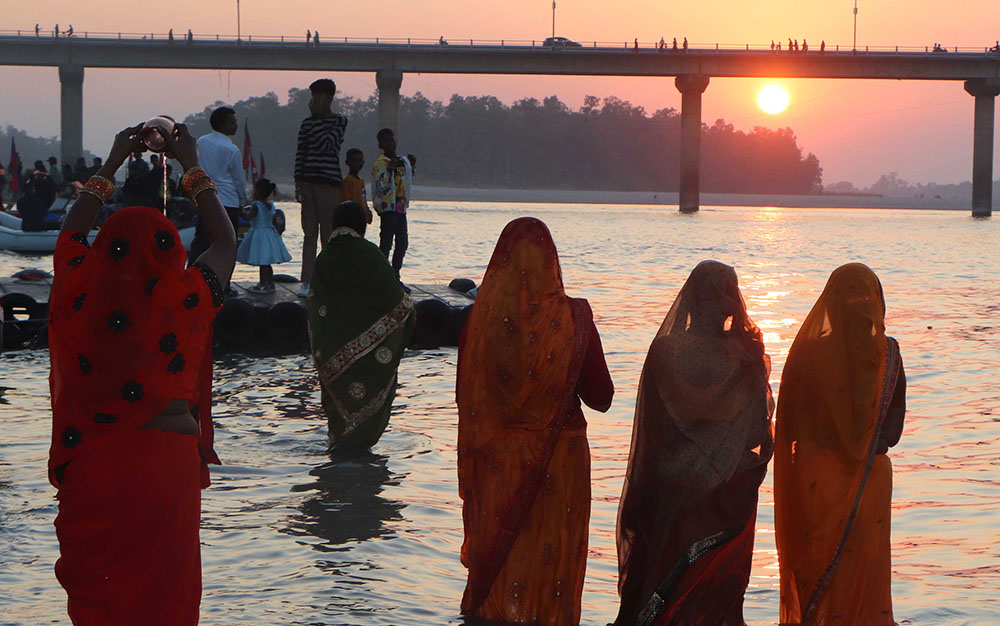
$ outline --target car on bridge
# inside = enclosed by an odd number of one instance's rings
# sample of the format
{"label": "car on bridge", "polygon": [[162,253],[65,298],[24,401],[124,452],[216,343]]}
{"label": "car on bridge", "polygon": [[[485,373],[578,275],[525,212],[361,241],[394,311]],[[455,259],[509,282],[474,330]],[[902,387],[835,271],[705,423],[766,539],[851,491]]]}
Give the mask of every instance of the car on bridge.
{"label": "car on bridge", "polygon": [[544,40],[542,44],[543,47],[556,48],[578,48],[582,47],[580,43],[568,39],[568,38],[560,36],[556,36],[552,37],[549,37]]}

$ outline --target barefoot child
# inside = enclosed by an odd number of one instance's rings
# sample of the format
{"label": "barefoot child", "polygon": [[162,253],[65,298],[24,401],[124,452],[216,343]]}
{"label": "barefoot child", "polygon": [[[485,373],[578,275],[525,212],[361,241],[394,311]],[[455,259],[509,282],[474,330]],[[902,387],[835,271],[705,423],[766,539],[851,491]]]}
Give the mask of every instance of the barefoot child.
{"label": "barefoot child", "polygon": [[271,264],[290,261],[292,257],[283,243],[280,235],[274,225],[275,208],[271,200],[276,190],[276,185],[264,177],[254,184],[254,199],[247,216],[251,225],[237,251],[237,259],[240,263],[260,266],[260,277],[258,285],[253,286],[248,289],[256,293],[273,292],[275,288]]}

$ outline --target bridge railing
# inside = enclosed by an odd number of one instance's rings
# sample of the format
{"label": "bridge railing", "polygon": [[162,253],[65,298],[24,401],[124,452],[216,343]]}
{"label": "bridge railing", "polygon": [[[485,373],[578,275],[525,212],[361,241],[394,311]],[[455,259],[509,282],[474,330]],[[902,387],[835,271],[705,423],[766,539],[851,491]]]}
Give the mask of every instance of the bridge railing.
{"label": "bridge railing", "polygon": [[[442,39],[387,37],[327,37],[321,34],[318,42],[311,38],[307,43],[305,34],[293,36],[283,35],[247,35],[191,33],[191,43],[203,44],[309,46],[317,47],[338,46],[354,46],[394,48],[410,46],[436,46],[443,50],[454,48],[546,49],[564,52],[592,49],[630,51],[634,53],[684,53],[683,44],[673,49],[673,41],[664,41],[662,49],[659,41],[585,41],[549,42],[545,39]],[[106,43],[116,41],[126,44],[144,43],[174,45],[187,43],[188,32],[166,33],[149,32],[75,31],[69,36],[65,30],[56,35],[52,29],[40,29],[37,34],[33,29],[0,29],[0,38],[18,38],[26,43],[34,41],[50,43],[54,40],[94,40]],[[993,46],[924,46],[872,45],[860,46],[855,50],[850,46],[835,44],[825,44],[824,53],[876,54],[881,55],[925,53],[936,55],[947,54],[987,54],[1000,56],[1000,50]],[[769,44],[688,42],[688,52],[753,52],[783,54],[821,54],[821,44],[810,44],[807,50],[788,50],[787,41],[782,41],[780,51]]]}

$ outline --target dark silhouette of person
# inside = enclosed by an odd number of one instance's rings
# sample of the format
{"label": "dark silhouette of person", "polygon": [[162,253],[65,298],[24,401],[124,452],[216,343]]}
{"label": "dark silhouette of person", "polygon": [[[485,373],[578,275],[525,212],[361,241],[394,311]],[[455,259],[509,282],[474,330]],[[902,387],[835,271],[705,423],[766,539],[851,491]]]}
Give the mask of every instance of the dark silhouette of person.
{"label": "dark silhouette of person", "polygon": [[40,33],[40,26],[37,22],[35,25],[35,33],[36,37],[38,37]]}
{"label": "dark silhouette of person", "polygon": [[187,43],[192,43],[193,41],[193,34],[191,30],[192,29],[188,29],[187,34]]}
{"label": "dark silhouette of person", "polygon": [[306,44],[310,43],[312,38],[312,34],[310,29],[307,29],[306,36]]}
{"label": "dark silhouette of person", "polygon": [[676,38],[676,37],[673,38],[672,49],[675,51],[679,50],[678,49],[678,42]]}
{"label": "dark silhouette of person", "polygon": [[314,45],[318,46],[320,44],[320,40],[318,31],[317,31],[313,33],[313,41]]}
{"label": "dark silhouette of person", "polygon": [[634,43],[634,51],[638,51],[639,45],[638,47],[638,42],[637,38],[635,38]]}
{"label": "dark silhouette of person", "polygon": [[771,51],[774,51],[775,49],[775,42],[772,38],[770,46]]}
{"label": "dark silhouette of person", "polygon": [[171,27],[168,32],[168,43],[174,43],[174,37],[173,30]]}
{"label": "dark silhouette of person", "polygon": [[39,160],[34,163],[34,169],[24,186],[25,194],[16,204],[22,220],[21,229],[28,232],[46,230],[44,219],[56,196],[56,187],[48,173],[43,162]]}
{"label": "dark silhouette of person", "polygon": [[76,161],[74,172],[74,180],[82,183],[86,183],[89,176],[89,170],[86,164],[86,161],[84,157],[79,157]]}
{"label": "dark silhouette of person", "polygon": [[789,38],[788,41],[788,48],[787,48],[789,52],[794,51],[793,44],[793,42],[791,38]]}
{"label": "dark silhouette of person", "polygon": [[801,51],[804,53],[808,52],[808,45],[806,40],[804,39],[802,43]]}
{"label": "dark silhouette of person", "polygon": [[825,40],[823,40],[821,41],[820,52],[823,53],[825,52],[826,45],[825,44]]}
{"label": "dark silhouette of person", "polygon": [[58,38],[60,33],[60,29],[58,24],[56,24],[53,31],[55,39],[56,38]]}
{"label": "dark silhouette of person", "polygon": [[683,39],[683,49],[685,52],[687,51],[689,47],[688,40],[685,36]]}
{"label": "dark silhouette of person", "polygon": [[87,175],[88,180],[90,176],[96,175],[103,165],[103,161],[101,157],[94,157],[91,168],[89,168]]}
{"label": "dark silhouette of person", "polygon": [[448,45],[447,41],[444,38],[442,34],[439,38],[439,45]]}
{"label": "dark silhouette of person", "polygon": [[74,30],[72,24],[71,24],[65,34],[68,38],[73,36]]}

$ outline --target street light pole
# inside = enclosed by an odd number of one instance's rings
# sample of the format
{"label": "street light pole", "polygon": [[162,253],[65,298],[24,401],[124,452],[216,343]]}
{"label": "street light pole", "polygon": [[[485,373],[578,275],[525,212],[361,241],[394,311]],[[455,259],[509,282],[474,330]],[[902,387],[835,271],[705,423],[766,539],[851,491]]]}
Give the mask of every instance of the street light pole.
{"label": "street light pole", "polygon": [[853,50],[856,51],[857,49],[856,41],[857,33],[857,21],[858,11],[857,0],[855,0],[855,5],[853,10],[854,18],[854,25],[853,46]]}
{"label": "street light pole", "polygon": [[555,22],[556,4],[556,0],[553,0],[552,5],[552,13],[553,11],[552,20],[552,36],[555,37]]}
{"label": "street light pole", "polygon": [[238,35],[237,40],[240,41],[241,39],[241,34],[240,11],[240,0],[236,0],[237,8],[237,17],[238,31]]}

